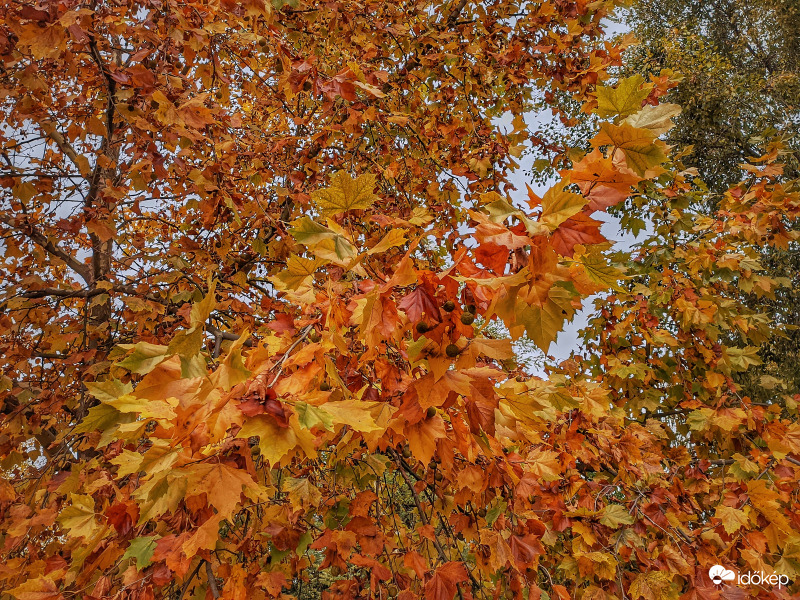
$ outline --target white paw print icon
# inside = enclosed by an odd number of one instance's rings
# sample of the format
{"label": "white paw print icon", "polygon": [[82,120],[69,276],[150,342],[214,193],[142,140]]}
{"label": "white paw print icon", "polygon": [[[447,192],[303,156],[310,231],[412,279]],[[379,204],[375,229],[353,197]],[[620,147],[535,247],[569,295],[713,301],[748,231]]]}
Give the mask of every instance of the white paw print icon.
{"label": "white paw print icon", "polygon": [[735,579],[735,573],[731,570],[727,569],[721,565],[713,565],[709,570],[709,576],[714,584],[719,585],[724,581],[731,581]]}

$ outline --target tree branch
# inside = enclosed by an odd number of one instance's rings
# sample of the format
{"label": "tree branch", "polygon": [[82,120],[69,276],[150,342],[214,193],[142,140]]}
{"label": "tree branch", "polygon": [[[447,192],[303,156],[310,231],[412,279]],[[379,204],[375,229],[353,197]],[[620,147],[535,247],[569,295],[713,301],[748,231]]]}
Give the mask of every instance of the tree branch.
{"label": "tree branch", "polygon": [[179,595],[177,600],[182,600],[192,580],[198,572],[202,565],[206,562],[205,559],[201,559],[193,570],[189,575],[187,579],[182,587]]}
{"label": "tree branch", "polygon": [[[26,217],[23,232],[32,241],[47,251],[47,252],[61,260],[82,278],[85,282],[90,283],[91,275],[89,268],[84,264],[80,262],[73,256],[58,246],[28,222]],[[19,226],[15,224],[13,219],[6,215],[0,214],[0,222],[2,222],[13,230],[20,230]]]}
{"label": "tree branch", "polygon": [[[58,131],[55,124],[49,121],[45,121],[39,124],[42,129],[50,139],[52,139],[64,155],[68,157],[82,175],[84,175],[84,173],[77,153],[62,134]],[[87,161],[85,166],[89,166]]]}
{"label": "tree branch", "polygon": [[206,561],[206,572],[208,580],[209,588],[211,592],[214,599],[216,600],[220,598],[220,594],[214,574],[210,563]]}

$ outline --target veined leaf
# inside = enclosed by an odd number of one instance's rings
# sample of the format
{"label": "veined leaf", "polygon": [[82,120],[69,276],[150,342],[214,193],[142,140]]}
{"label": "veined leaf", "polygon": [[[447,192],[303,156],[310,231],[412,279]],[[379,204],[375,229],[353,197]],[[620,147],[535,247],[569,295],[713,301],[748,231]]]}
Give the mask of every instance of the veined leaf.
{"label": "veined leaf", "polygon": [[376,176],[372,174],[365,174],[353,179],[345,170],[340,170],[331,177],[331,186],[314,192],[310,195],[324,216],[331,216],[352,210],[369,208],[378,198],[373,192],[376,184]]}
{"label": "veined leaf", "polygon": [[601,118],[616,117],[625,117],[641,110],[642,103],[649,95],[652,85],[647,85],[643,87],[644,79],[641,75],[637,74],[621,80],[614,86],[599,86],[596,90],[598,105],[594,112]]}
{"label": "veined leaf", "polygon": [[636,128],[627,123],[618,126],[608,123],[602,123],[599,132],[592,141],[595,146],[611,145],[616,146],[624,153],[628,166],[639,175],[643,175],[649,169],[666,161],[665,144],[656,138],[654,133],[649,130]]}
{"label": "veined leaf", "polygon": [[563,182],[551,188],[546,192],[542,199],[542,210],[540,221],[546,224],[551,230],[555,230],[557,227],[582,210],[588,200],[581,195],[563,190]]}

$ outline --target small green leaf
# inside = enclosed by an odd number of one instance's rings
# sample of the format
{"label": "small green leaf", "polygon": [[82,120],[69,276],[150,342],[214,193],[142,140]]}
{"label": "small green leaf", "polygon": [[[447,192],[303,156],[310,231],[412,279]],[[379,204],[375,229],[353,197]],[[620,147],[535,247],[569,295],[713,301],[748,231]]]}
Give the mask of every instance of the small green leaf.
{"label": "small green leaf", "polygon": [[135,558],[137,568],[140,572],[152,563],[152,557],[156,547],[157,536],[146,536],[133,539],[121,560]]}

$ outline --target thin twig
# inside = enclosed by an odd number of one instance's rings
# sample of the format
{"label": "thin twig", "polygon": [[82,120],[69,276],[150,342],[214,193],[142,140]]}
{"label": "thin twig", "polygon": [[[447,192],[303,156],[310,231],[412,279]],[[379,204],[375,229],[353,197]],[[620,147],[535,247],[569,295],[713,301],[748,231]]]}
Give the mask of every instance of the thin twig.
{"label": "thin twig", "polygon": [[184,582],[177,600],[182,600],[191,583],[192,580],[198,572],[202,565],[206,562],[205,559],[201,559],[193,570],[189,575],[186,581]]}
{"label": "thin twig", "polygon": [[206,561],[206,572],[210,589],[213,597],[215,600],[220,598],[220,594],[214,574],[210,563]]}

